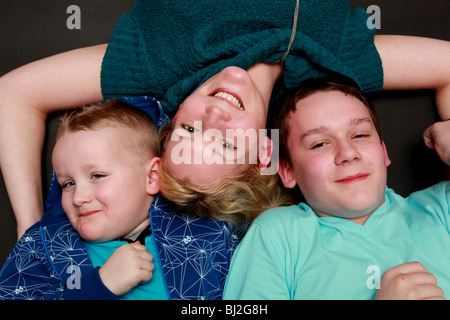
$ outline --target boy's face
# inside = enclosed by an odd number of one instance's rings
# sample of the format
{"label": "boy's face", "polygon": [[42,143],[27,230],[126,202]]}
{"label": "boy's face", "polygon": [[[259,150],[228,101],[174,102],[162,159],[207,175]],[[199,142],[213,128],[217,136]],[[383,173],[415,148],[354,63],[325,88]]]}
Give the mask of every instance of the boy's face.
{"label": "boy's face", "polygon": [[58,182],[63,187],[62,205],[71,223],[84,240],[102,242],[116,239],[138,229],[137,226],[148,224],[148,213],[153,197],[146,192],[146,184],[147,178],[146,169],[148,162],[144,164],[136,160],[136,156],[124,149],[119,130],[109,127],[96,131],[78,131],[64,135],[56,143],[53,153],[53,164]]}
{"label": "boy's face", "polygon": [[296,112],[290,114],[289,124],[290,132],[287,143],[291,154],[292,168],[281,162],[279,172],[285,186],[291,188],[298,184],[307,202],[319,216],[336,216],[355,220],[355,222],[364,223],[370,213],[380,206],[384,201],[387,176],[387,167],[390,163],[385,146],[381,141],[366,106],[356,98],[337,91],[316,93],[298,102]]}

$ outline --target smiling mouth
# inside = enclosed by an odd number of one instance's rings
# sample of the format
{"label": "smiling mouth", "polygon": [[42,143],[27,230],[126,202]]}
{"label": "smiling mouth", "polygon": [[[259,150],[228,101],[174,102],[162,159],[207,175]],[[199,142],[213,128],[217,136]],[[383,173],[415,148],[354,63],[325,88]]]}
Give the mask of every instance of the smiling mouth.
{"label": "smiling mouth", "polygon": [[95,210],[97,211],[91,211],[80,213],[79,217],[86,217],[91,216],[101,211],[99,210]]}
{"label": "smiling mouth", "polygon": [[230,93],[223,91],[217,91],[219,92],[215,92],[210,96],[218,97],[226,100],[230,102],[237,108],[241,110],[244,110],[244,107],[239,97],[236,96]]}
{"label": "smiling mouth", "polygon": [[370,174],[356,174],[358,175],[350,176],[346,177],[342,179],[336,180],[337,183],[341,183],[345,184],[357,182],[365,180],[369,175]]}

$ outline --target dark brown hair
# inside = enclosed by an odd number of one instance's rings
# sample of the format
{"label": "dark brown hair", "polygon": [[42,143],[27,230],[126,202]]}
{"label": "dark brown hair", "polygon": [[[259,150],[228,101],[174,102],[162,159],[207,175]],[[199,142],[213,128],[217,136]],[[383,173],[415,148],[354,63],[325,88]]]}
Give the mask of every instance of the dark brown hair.
{"label": "dark brown hair", "polygon": [[356,98],[360,100],[366,107],[370,115],[381,141],[382,135],[377,115],[374,106],[369,100],[350,79],[332,77],[334,78],[324,78],[310,79],[305,81],[298,87],[294,89],[288,90],[282,95],[272,107],[276,109],[276,114],[273,121],[273,127],[279,130],[280,156],[280,160],[284,160],[289,166],[293,166],[287,142],[288,137],[290,133],[289,123],[288,122],[290,115],[296,111],[297,102],[319,92],[323,92],[338,91]]}

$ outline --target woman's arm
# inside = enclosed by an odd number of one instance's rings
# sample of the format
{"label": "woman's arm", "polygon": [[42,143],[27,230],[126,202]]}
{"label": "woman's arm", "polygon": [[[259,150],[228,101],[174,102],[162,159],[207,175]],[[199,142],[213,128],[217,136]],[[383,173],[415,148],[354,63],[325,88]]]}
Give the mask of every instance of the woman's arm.
{"label": "woman's arm", "polygon": [[53,112],[85,104],[101,101],[100,73],[102,60],[106,49],[106,45],[101,45],[71,51],[40,60],[21,67],[7,74],[0,78],[0,165],[13,209],[16,217],[18,237],[22,235],[27,228],[40,219],[43,212],[43,204],[41,166],[41,158],[45,129],[45,122],[47,115]]}
{"label": "woman's arm", "polygon": [[407,36],[385,35],[377,35],[375,38],[375,44],[382,60],[384,75],[384,90],[403,90],[432,89],[436,91],[436,101],[439,114],[442,120],[450,118],[450,42],[448,41],[427,38]]}
{"label": "woman's arm", "polygon": [[382,60],[384,73],[384,90],[399,90],[432,89],[436,91],[436,103],[440,118],[444,121],[436,123],[429,127],[424,133],[424,138],[426,145],[430,148],[435,149],[440,158],[448,165],[450,165],[450,121],[445,121],[450,118],[450,42],[446,41],[427,38],[404,36],[379,35],[375,37],[375,44],[380,54]]}

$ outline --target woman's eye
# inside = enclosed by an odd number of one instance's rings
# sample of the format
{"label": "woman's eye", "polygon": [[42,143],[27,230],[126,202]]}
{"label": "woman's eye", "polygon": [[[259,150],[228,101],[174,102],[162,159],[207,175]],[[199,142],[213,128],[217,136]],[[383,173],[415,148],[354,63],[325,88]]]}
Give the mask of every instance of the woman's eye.
{"label": "woman's eye", "polygon": [[192,133],[192,131],[193,133],[195,129],[192,127],[188,125],[181,125],[183,129],[187,130],[187,131]]}
{"label": "woman's eye", "polygon": [[224,147],[228,149],[235,150],[235,149],[234,145],[231,144],[225,141],[222,141],[223,148]]}

